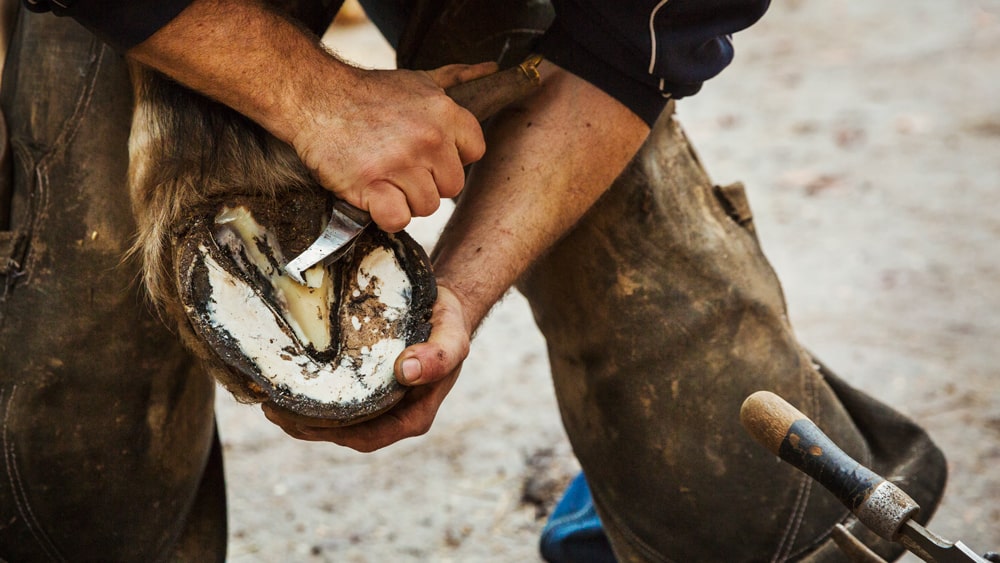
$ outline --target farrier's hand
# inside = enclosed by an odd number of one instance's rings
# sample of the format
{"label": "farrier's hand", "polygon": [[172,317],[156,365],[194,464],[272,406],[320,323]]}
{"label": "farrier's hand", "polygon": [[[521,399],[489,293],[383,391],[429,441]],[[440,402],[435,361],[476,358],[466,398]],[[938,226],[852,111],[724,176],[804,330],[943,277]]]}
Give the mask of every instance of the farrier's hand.
{"label": "farrier's hand", "polygon": [[384,230],[394,232],[404,229],[412,217],[429,215],[438,209],[441,198],[455,197],[465,183],[463,166],[481,158],[485,150],[483,134],[477,119],[445,95],[444,88],[497,71],[494,62],[477,65],[451,65],[427,72],[400,70],[356,71],[353,84],[338,84],[312,93],[312,99],[303,101],[309,111],[292,143],[300,157],[322,185],[353,205],[370,212],[375,223]]}
{"label": "farrier's hand", "polygon": [[279,426],[290,436],[303,440],[332,442],[363,452],[374,451],[403,439],[424,434],[428,431],[441,404],[459,376],[462,364],[468,354],[472,323],[466,319],[465,309],[457,295],[439,282],[437,299],[432,312],[432,332],[427,342],[408,347],[397,359],[395,365],[396,376],[400,383],[412,386],[400,403],[387,412],[371,420],[347,427],[325,427],[322,420],[304,418],[264,405],[263,410],[268,419]]}
{"label": "farrier's hand", "polygon": [[323,48],[318,38],[262,3],[239,0],[195,0],[165,26],[127,52],[129,57],[156,69],[182,83],[239,111],[294,148],[323,185],[359,208],[369,210],[378,225],[388,231],[400,231],[413,216],[432,214],[442,197],[455,196],[464,184],[463,165],[479,159],[485,150],[482,131],[476,119],[446,96],[442,89],[496,70],[495,64],[447,66],[430,72],[361,70],[337,59]]}
{"label": "farrier's hand", "polygon": [[[619,102],[586,81],[548,63],[541,64],[542,88],[518,104],[518,109],[498,115],[491,124],[491,152],[477,167],[432,255],[440,293],[432,317],[433,328],[429,342],[405,349],[396,363],[397,377],[417,384],[396,408],[373,420],[348,428],[320,428],[288,422],[269,416],[293,436],[304,439],[331,441],[367,452],[428,430],[445,395],[452,388],[468,349],[470,334],[500,297],[542,252],[575,223],[608,187],[637,151],[649,131],[645,123]],[[412,380],[402,375],[411,373],[409,359],[419,360],[420,377]]]}

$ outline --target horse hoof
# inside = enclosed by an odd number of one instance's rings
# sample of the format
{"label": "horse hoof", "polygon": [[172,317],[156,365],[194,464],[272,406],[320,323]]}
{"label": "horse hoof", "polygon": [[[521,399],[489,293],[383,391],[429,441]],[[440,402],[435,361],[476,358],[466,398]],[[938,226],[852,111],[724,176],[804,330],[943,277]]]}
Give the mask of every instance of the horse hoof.
{"label": "horse hoof", "polygon": [[315,266],[305,273],[306,285],[299,284],[284,272],[283,266],[317,237],[327,221],[316,211],[316,199],[292,198],[287,205],[274,205],[273,199],[248,197],[227,199],[197,221],[175,244],[175,269],[181,304],[196,338],[207,347],[226,373],[214,375],[238,397],[268,403],[295,414],[346,425],[369,419],[392,407],[407,390],[394,379],[394,361],[406,346],[427,340],[430,329],[429,319],[437,291],[428,258],[422,248],[405,233],[388,234],[370,225],[358,238],[351,251],[334,263]]}

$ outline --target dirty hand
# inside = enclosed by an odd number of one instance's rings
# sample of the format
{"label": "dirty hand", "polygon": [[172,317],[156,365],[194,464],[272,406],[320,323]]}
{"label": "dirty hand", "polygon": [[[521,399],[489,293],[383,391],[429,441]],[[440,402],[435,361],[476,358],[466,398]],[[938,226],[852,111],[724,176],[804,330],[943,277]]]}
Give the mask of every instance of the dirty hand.
{"label": "dirty hand", "polygon": [[481,158],[486,150],[483,134],[477,119],[445,94],[443,89],[497,71],[494,62],[476,65],[451,65],[430,71],[386,70],[357,70],[352,84],[338,85],[320,92],[309,103],[308,118],[291,141],[303,161],[322,185],[358,208],[369,211],[375,223],[385,231],[395,232],[404,228],[412,217],[429,215],[438,209],[441,198],[452,198],[462,190],[465,181],[463,166]]}
{"label": "dirty hand", "polygon": [[240,112],[292,147],[322,185],[355,206],[370,211],[375,223],[391,233],[403,229],[412,216],[428,215],[437,209],[441,197],[454,197],[464,185],[463,165],[480,159],[486,148],[477,118],[453,102],[443,89],[496,71],[496,64],[451,65],[430,71],[364,70],[343,62],[322,48],[320,41],[283,15],[258,3],[235,0],[199,0],[191,3],[176,18],[127,53],[130,58],[156,69],[183,84]]}
{"label": "dirty hand", "polygon": [[350,426],[328,426],[320,419],[309,419],[275,409],[267,404],[263,405],[265,416],[291,436],[302,440],[331,442],[363,452],[369,452],[382,448],[405,438],[422,435],[428,431],[442,402],[453,386],[460,372],[462,363],[468,354],[472,324],[467,321],[462,304],[457,295],[446,287],[438,285],[438,299],[433,308],[431,321],[432,331],[427,342],[410,346],[401,353],[395,364],[396,377],[402,383],[412,387],[398,404],[387,412],[373,419]]}

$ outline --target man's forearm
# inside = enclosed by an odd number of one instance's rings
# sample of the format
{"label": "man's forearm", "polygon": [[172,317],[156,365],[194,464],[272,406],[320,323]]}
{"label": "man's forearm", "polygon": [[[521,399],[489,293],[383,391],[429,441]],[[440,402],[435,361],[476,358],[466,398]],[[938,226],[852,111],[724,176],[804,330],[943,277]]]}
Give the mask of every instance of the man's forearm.
{"label": "man's forearm", "polygon": [[441,197],[454,197],[464,185],[463,165],[479,159],[485,148],[478,120],[446,95],[445,88],[495,70],[495,65],[454,65],[427,72],[368,70],[353,67],[328,54],[314,35],[257,2],[234,0],[196,0],[165,26],[128,52],[131,57],[242,113],[291,146],[321,185],[356,207],[369,211],[377,226],[391,232],[404,228],[412,216],[424,216],[436,211]]}
{"label": "man's forearm", "polygon": [[[259,3],[234,0],[197,0],[147,40],[128,51],[129,56],[172,77],[182,83],[229,106],[256,121],[284,141],[291,142],[302,121],[308,119],[298,101],[308,99],[310,84],[314,92],[332,86],[348,89],[354,87],[357,70],[327,54],[315,36]],[[329,79],[335,75],[340,82]]]}
{"label": "man's forearm", "polygon": [[623,105],[583,80],[548,63],[543,63],[543,90],[498,118],[487,133],[487,155],[473,169],[469,182],[434,253],[435,271],[440,283],[454,290],[462,302],[469,330],[474,330],[491,308],[528,267],[577,222],[608,187],[634,155],[650,131],[646,124]]}

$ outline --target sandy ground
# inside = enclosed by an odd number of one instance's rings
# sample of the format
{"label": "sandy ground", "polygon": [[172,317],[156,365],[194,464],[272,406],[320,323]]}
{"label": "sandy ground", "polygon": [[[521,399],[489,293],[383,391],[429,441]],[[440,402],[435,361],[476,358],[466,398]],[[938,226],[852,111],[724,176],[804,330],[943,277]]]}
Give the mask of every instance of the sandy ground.
{"label": "sandy ground", "polygon": [[[871,2],[785,0],[777,4],[759,25],[737,36],[737,62],[694,99],[680,103],[679,114],[716,183],[746,182],[763,245],[785,286],[792,322],[804,343],[842,376],[923,423],[948,456],[951,473],[948,492],[930,528],[979,550],[1000,549],[1000,292],[1000,215],[994,202],[1000,183],[1000,0],[890,0]],[[481,330],[463,374],[429,434],[365,456],[328,444],[300,443],[284,436],[255,410],[220,396],[218,408],[229,482],[232,561],[535,561],[542,518],[577,467],[560,425],[548,376],[544,344],[521,297],[513,293],[497,308]],[[348,56],[371,66],[391,65],[391,53],[367,25],[337,31],[331,38]],[[447,211],[409,230],[430,246]]]}

